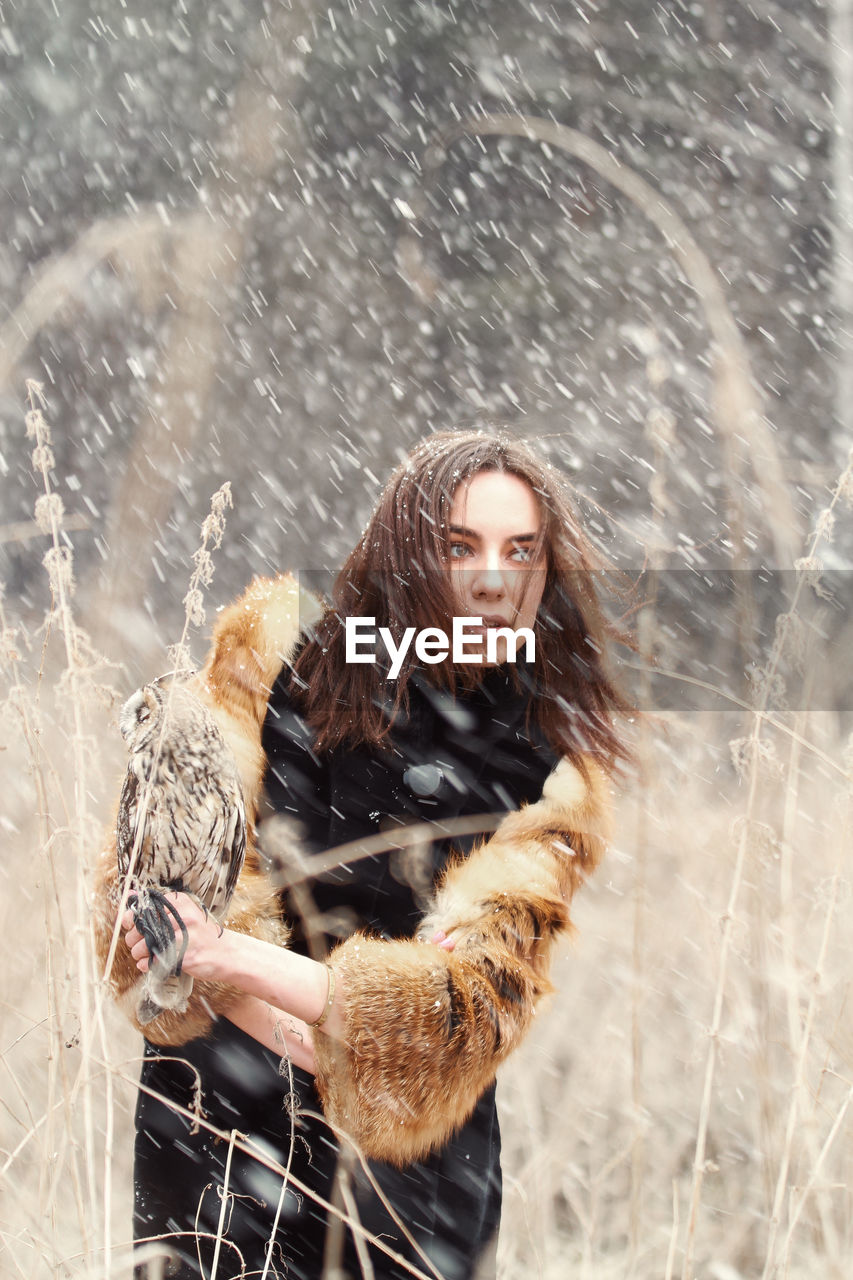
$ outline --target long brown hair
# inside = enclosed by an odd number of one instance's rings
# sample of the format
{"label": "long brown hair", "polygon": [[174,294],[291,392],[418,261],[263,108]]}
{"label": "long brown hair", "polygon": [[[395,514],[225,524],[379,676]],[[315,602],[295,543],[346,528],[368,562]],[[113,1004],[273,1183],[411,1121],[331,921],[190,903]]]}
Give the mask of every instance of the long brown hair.
{"label": "long brown hair", "polygon": [[[408,684],[416,663],[412,646],[395,683],[380,664],[347,664],[343,620],[347,617],[375,617],[377,626],[387,626],[398,644],[406,626],[447,628],[455,610],[447,567],[449,513],[458,484],[483,471],[510,472],[530,486],[541,507],[547,568],[545,585],[534,628],[536,639],[535,690],[529,715],[556,752],[576,760],[591,754],[608,768],[630,755],[615,721],[634,710],[608,671],[607,653],[612,640],[626,638],[604,613],[596,583],[607,567],[582,531],[559,472],[500,427],[443,431],[421,441],[390,477],[362,536],[335,581],[330,607],[297,658],[289,685],[307,721],[315,731],[318,751],[342,745],[382,745],[399,710],[408,706]],[[429,668],[429,678],[455,691],[466,679],[449,661]]]}

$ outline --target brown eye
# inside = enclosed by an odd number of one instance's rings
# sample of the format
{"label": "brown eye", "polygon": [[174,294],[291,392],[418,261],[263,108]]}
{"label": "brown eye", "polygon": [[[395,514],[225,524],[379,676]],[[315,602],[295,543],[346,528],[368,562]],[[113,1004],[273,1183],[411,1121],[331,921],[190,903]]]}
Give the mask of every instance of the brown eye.
{"label": "brown eye", "polygon": [[138,722],[142,723],[148,720],[150,717],[151,712],[149,707],[143,706],[138,713]]}

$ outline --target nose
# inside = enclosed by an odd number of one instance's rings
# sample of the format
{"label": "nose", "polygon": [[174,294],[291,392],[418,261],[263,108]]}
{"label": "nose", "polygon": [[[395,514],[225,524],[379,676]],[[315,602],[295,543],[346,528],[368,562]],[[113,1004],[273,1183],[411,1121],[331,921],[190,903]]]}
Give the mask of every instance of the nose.
{"label": "nose", "polygon": [[482,600],[496,601],[504,598],[506,594],[506,584],[497,557],[487,556],[481,566],[473,571],[473,579],[471,585],[472,594],[475,599]]}

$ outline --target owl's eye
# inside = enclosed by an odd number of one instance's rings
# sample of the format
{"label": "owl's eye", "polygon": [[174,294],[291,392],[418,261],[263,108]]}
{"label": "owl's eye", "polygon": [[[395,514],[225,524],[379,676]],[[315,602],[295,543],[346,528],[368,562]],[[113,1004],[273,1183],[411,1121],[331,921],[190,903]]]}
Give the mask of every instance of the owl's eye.
{"label": "owl's eye", "polygon": [[139,710],[137,718],[139,723],[143,723],[149,719],[151,712],[149,707],[144,706]]}

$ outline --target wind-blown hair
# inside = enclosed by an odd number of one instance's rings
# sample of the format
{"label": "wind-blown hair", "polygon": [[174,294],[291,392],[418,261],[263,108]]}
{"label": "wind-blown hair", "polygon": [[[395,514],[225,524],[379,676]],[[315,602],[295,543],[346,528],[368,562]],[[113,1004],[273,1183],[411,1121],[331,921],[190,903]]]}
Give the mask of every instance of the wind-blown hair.
{"label": "wind-blown hair", "polygon": [[[612,640],[625,638],[603,611],[596,580],[601,581],[606,566],[582,530],[558,471],[502,429],[462,429],[438,433],[423,440],[389,478],[363,534],[335,581],[331,605],[296,659],[289,687],[316,735],[316,749],[383,743],[395,716],[408,706],[407,686],[417,662],[411,645],[397,680],[390,682],[377,654],[377,664],[347,664],[343,620],[347,617],[371,617],[390,630],[397,645],[406,627],[440,627],[450,633],[454,607],[448,564],[448,523],[454,494],[461,483],[482,472],[507,472],[527,483],[540,503],[547,578],[535,621],[536,653],[531,717],[555,751],[575,761],[590,754],[608,769],[630,755],[615,721],[634,710],[608,672],[607,651]],[[484,667],[456,667],[449,661],[429,666],[425,677],[454,691],[481,678]]]}

